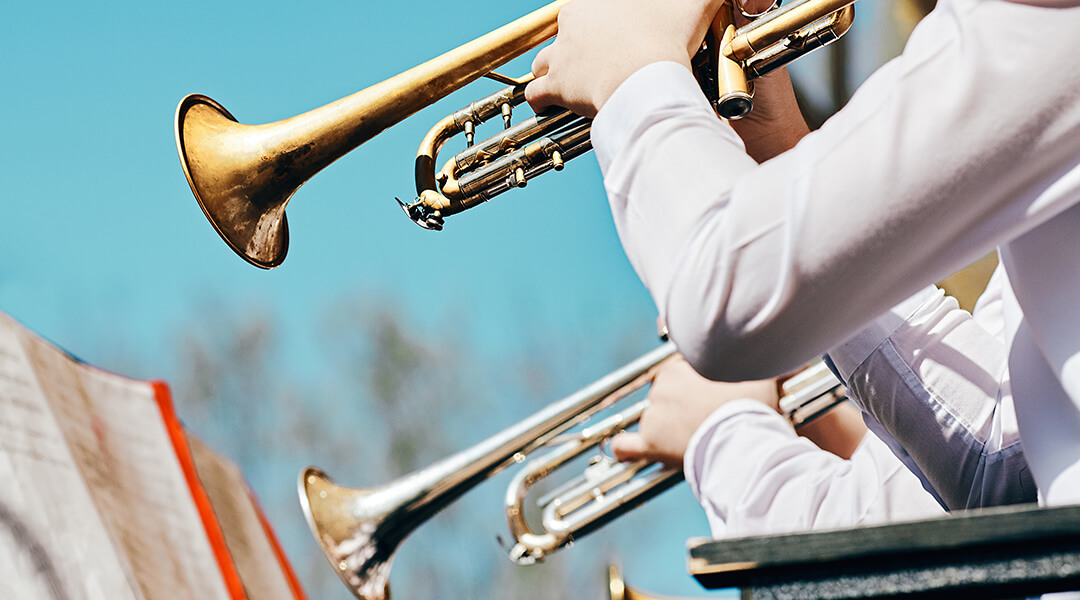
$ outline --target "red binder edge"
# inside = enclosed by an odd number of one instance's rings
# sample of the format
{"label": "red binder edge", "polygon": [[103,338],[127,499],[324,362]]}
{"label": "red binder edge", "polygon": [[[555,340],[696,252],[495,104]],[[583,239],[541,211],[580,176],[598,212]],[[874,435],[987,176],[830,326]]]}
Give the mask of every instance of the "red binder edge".
{"label": "red binder edge", "polygon": [[154,381],[153,386],[155,399],[161,412],[165,425],[200,517],[204,525],[212,550],[219,565],[229,595],[234,600],[248,600],[238,572],[226,545],[224,535],[213,509],[208,496],[197,475],[184,430],[174,410],[169,388],[164,382]]}

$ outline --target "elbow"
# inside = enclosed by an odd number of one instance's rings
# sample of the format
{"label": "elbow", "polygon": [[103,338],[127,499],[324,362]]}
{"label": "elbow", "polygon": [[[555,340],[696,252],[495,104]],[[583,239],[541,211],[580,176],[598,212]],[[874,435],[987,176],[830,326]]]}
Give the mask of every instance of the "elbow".
{"label": "elbow", "polygon": [[803,366],[815,354],[810,351],[820,325],[805,317],[805,311],[790,300],[799,282],[787,271],[766,268],[762,274],[737,273],[738,267],[723,251],[711,252],[688,252],[664,286],[654,292],[671,338],[690,365],[705,378],[715,381],[735,382],[760,380],[787,374]]}
{"label": "elbow", "polygon": [[802,363],[786,353],[784,341],[762,330],[751,330],[744,328],[731,327],[720,321],[709,327],[695,327],[687,322],[676,325],[678,318],[668,325],[671,337],[688,363],[702,376],[713,381],[736,382],[762,380],[787,374],[801,367]]}
{"label": "elbow", "polygon": [[673,328],[671,336],[684,357],[697,373],[709,380],[716,381],[734,382],[758,379],[761,378],[750,374],[753,365],[743,364],[737,351],[738,343],[732,343],[731,338],[712,341],[708,337],[693,333],[678,333]]}

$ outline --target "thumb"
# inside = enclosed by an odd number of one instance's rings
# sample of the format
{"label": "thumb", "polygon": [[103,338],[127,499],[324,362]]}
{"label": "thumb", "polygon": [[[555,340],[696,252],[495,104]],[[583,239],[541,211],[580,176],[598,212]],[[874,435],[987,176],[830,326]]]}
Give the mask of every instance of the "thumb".
{"label": "thumb", "polygon": [[526,86],[525,91],[526,100],[534,112],[538,114],[554,104],[546,75],[538,76]]}
{"label": "thumb", "polygon": [[644,437],[639,432],[624,432],[617,435],[611,439],[610,447],[616,459],[620,461],[630,461],[648,457],[649,447]]}

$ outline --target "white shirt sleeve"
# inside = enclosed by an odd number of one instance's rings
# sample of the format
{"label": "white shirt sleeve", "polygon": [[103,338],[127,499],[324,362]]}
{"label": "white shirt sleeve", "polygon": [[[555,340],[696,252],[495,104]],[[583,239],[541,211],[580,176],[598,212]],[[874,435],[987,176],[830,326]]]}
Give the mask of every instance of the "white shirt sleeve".
{"label": "white shirt sleeve", "polygon": [[861,525],[941,515],[942,505],[924,487],[923,476],[949,509],[957,509],[1035,501],[1036,490],[1022,452],[1005,379],[1002,302],[1005,279],[1000,266],[977,303],[973,316],[957,307],[956,302],[931,285],[887,312],[847,342],[829,352],[842,378],[849,382],[849,394],[868,414],[868,424],[875,435],[867,435],[849,462],[823,452],[795,434],[784,420],[755,401],[732,402],[713,413],[692,437],[684,463],[688,482],[704,508],[716,538]]}
{"label": "white shirt sleeve", "polygon": [[759,166],[748,158],[730,126],[714,117],[689,72],[672,62],[649,65],[630,77],[603,106],[591,131],[619,235],[630,260],[648,289],[681,352],[699,372],[712,379],[737,380],[758,379],[791,370],[852,336],[874,318],[913,293],[1080,202],[1080,138],[1080,61],[1075,60],[1080,9],[1040,7],[997,0],[942,0],[912,35],[902,56],[877,71],[838,114],[792,150]]}
{"label": "white shirt sleeve", "polygon": [[798,437],[782,417],[754,400],[728,402],[716,411],[696,432],[688,448],[684,465],[687,480],[706,513],[714,537],[721,538],[855,526],[934,517],[944,514],[944,510],[882,442],[875,435],[867,435],[848,461],[820,449],[806,439]]}
{"label": "white shirt sleeve", "polygon": [[[895,309],[850,341],[830,351],[829,355],[849,388],[849,394],[883,430],[903,447],[938,495],[951,510],[1036,501],[1036,489],[1023,452],[1009,384],[1001,310],[1003,278],[999,268],[976,307],[974,316],[959,308],[955,300],[932,288],[917,296],[918,305]],[[871,334],[888,329],[888,335],[881,338]],[[907,315],[894,327],[898,314]]]}

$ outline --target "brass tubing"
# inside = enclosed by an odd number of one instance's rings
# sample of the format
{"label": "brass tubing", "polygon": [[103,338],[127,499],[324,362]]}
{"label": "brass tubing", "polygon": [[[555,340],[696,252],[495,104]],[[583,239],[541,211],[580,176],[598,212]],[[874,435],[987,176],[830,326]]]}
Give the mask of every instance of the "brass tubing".
{"label": "brass tubing", "polygon": [[[752,110],[752,98],[748,81],[761,76],[837,39],[847,31],[853,21],[855,0],[795,0],[778,9],[767,12],[744,27],[735,29],[732,5],[725,2],[710,28],[711,38],[695,60],[703,59],[697,74],[703,89],[721,117],[736,120]],[[549,113],[521,128],[515,127],[456,155],[437,174],[435,166],[439,150],[446,141],[460,130],[457,119],[443,119],[429,133],[421,145],[416,158],[416,201],[401,206],[414,222],[428,229],[442,229],[446,217],[474,207],[543,172],[561,169],[572,153],[561,151],[551,156],[551,166],[543,166],[532,161],[538,154],[528,154],[528,160],[522,160],[522,149],[529,147],[530,138],[518,134],[526,131],[537,138],[555,140],[557,127],[540,127],[540,121],[551,118],[550,123],[562,123],[562,117],[574,118],[568,110],[562,112],[558,121]],[[574,144],[573,156],[591,150],[591,144]],[[588,119],[579,119],[588,128]]]}
{"label": "brass tubing", "polygon": [[820,19],[813,24],[800,30],[788,44],[776,44],[754,55],[754,57],[746,62],[746,70],[749,77],[754,78],[763,76],[818,48],[829,44],[843,36],[853,26],[855,9],[854,5],[850,5],[833,13],[826,18]]}
{"label": "brass tubing", "polygon": [[557,14],[567,0],[555,1],[504,26],[446,53],[347,97],[279,123],[295,122],[299,132],[309,132],[305,139],[348,140],[348,144],[325,156],[318,169],[336,160],[346,147],[350,150],[411,115],[485,75],[499,66],[517,57],[554,36],[557,30]]}
{"label": "brass tubing", "polygon": [[393,125],[554,36],[557,29],[557,13],[568,0],[558,0],[492,32],[411,69],[337,101],[285,120],[262,125],[240,125],[222,106],[206,96],[193,95],[181,100],[176,113],[176,137],[178,150],[190,187],[207,217],[230,247],[245,260],[264,269],[280,265],[287,251],[288,233],[284,210],[289,198],[306,180],[343,155]]}
{"label": "brass tubing", "polygon": [[[389,127],[484,75],[516,86],[472,105],[442,120],[423,141],[414,166],[419,198],[403,207],[410,218],[425,228],[441,229],[444,217],[485,201],[508,187],[498,182],[494,188],[463,197],[441,194],[435,171],[437,152],[448,138],[463,130],[470,139],[474,127],[485,118],[502,116],[508,127],[511,107],[521,101],[521,90],[529,78],[515,80],[494,74],[492,70],[556,35],[558,11],[570,0],[556,0],[546,6],[458,48],[347,97],[288,119],[261,125],[241,125],[220,103],[198,94],[185,97],[177,107],[175,132],[178,151],[187,180],[202,210],[224,241],[245,260],[266,270],[277,266],[286,258],[289,236],[285,209],[294,192],[320,170]],[[738,65],[745,73],[722,68],[710,84],[719,92],[718,113],[727,118],[737,118],[751,108],[745,80],[796,58],[842,34],[850,24],[852,0],[795,0],[790,4],[765,14],[743,28],[733,30],[729,4],[722,12],[716,31],[722,35],[713,64]],[[588,143],[575,143],[572,150],[544,143],[527,153],[530,160],[544,154],[550,159],[551,167],[508,162],[510,187],[519,186],[535,173],[561,169],[566,160],[589,149]],[[515,152],[530,145],[534,140],[512,140],[516,146],[502,149]],[[826,26],[821,21],[831,13],[846,8],[843,15]],[[477,155],[481,168],[495,159]],[[464,179],[463,172],[454,171],[453,178]],[[554,140],[550,130],[540,134]]]}
{"label": "brass tubing", "polygon": [[755,54],[779,42],[796,31],[819,19],[855,3],[856,0],[795,0],[780,9],[765,14],[737,31],[737,35],[724,49],[724,53],[734,60],[745,61],[751,58]]}
{"label": "brass tubing", "polygon": [[724,54],[721,50],[731,44],[736,34],[733,5],[725,2],[718,13],[712,25],[712,37],[719,42],[718,47],[708,50],[715,53],[717,85],[717,98],[715,106],[718,114],[725,119],[739,119],[751,112],[753,105],[745,70],[740,63]]}
{"label": "brass tubing", "polygon": [[487,200],[514,187],[522,187],[521,182],[511,185],[504,180],[517,168],[523,169],[526,182],[556,167],[551,160],[553,152],[558,151],[563,161],[577,157],[591,149],[590,127],[588,122],[580,120],[574,126],[540,139],[467,173],[459,179],[452,176],[443,186],[443,194],[449,198],[460,198],[462,209],[468,208]]}

